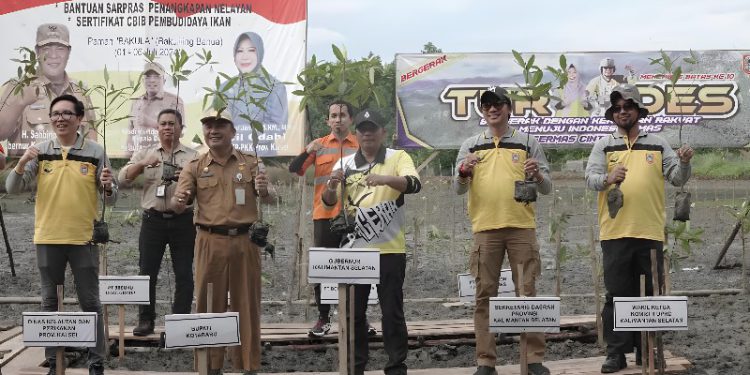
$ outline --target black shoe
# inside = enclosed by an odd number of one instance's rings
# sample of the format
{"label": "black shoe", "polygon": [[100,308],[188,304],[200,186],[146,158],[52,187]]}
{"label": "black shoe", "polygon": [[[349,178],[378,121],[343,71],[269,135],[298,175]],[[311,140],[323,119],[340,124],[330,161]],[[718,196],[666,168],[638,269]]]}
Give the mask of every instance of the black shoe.
{"label": "black shoe", "polygon": [[613,373],[618,371],[627,367],[625,356],[624,354],[608,354],[601,368],[601,373]]}
{"label": "black shoe", "polygon": [[89,375],[104,375],[104,369],[103,364],[99,363],[94,363],[89,366]]}
{"label": "black shoe", "polygon": [[494,367],[486,366],[478,366],[478,367],[474,374],[472,375],[497,375],[497,372]]}
{"label": "black shoe", "polygon": [[133,329],[133,335],[136,336],[147,336],[154,333],[154,321],[140,321],[138,325],[138,326]]}
{"label": "black shoe", "polygon": [[527,365],[528,374],[531,375],[550,375],[550,373],[549,369],[544,366],[540,363],[532,363]]}

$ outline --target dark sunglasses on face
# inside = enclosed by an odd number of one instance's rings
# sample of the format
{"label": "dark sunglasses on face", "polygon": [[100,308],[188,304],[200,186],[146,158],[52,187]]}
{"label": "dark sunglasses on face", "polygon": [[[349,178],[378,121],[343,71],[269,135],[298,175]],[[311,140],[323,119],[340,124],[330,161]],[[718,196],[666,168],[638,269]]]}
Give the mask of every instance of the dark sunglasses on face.
{"label": "dark sunglasses on face", "polygon": [[493,107],[498,110],[500,110],[501,109],[503,105],[508,104],[507,102],[503,101],[497,101],[499,102],[489,103],[482,103],[480,108],[484,111],[488,111]]}
{"label": "dark sunglasses on face", "polygon": [[613,113],[617,113],[621,112],[621,110],[629,111],[638,109],[637,105],[635,103],[627,102],[622,105],[623,106],[616,105],[612,107],[612,109]]}

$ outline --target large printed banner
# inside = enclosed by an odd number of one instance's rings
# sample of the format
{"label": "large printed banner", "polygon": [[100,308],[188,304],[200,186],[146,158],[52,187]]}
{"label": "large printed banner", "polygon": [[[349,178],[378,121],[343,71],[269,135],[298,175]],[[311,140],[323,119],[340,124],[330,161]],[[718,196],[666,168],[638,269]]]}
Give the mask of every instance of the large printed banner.
{"label": "large printed banner", "polygon": [[[92,139],[102,142],[103,126],[90,132],[91,125],[103,117],[105,100],[102,94],[88,90],[104,83],[106,68],[110,83],[116,88],[125,87],[141,79],[142,86],[119,107],[108,105],[108,119],[123,119],[106,125],[106,141],[110,157],[129,157],[134,151],[157,144],[157,113],[170,107],[182,113],[186,127],[182,137],[182,143],[198,147],[195,137],[203,138],[200,120],[203,114],[204,87],[224,86],[228,77],[235,77],[242,72],[253,72],[259,74],[250,82],[235,86],[225,93],[230,97],[237,97],[244,93],[264,103],[264,108],[248,104],[248,100],[230,100],[229,110],[236,127],[235,147],[243,151],[253,151],[251,129],[246,117],[262,122],[265,126],[257,147],[259,156],[296,155],[301,151],[304,139],[304,116],[299,107],[300,101],[292,92],[300,88],[295,77],[304,67],[306,55],[307,0],[68,0],[13,0],[0,2],[0,21],[5,32],[0,44],[0,80],[4,83],[0,91],[0,139],[13,156],[21,155],[30,144],[54,137],[49,114],[51,99],[63,93],[70,93],[80,98],[86,106],[83,131]],[[39,55],[37,77],[19,93],[15,93],[17,72],[21,64],[10,59],[20,57],[18,47],[28,47]],[[185,67],[188,79],[180,83],[179,89],[172,84],[170,56],[181,49],[191,56]],[[213,64],[198,68],[199,59],[196,54],[211,51]],[[147,65],[146,52],[155,54],[155,63]],[[260,74],[262,66],[271,75],[267,78]]]}
{"label": "large printed banner", "polygon": [[[746,104],[750,87],[750,51],[712,51],[693,51],[697,57],[697,64],[687,64],[682,58],[691,56],[689,51],[668,51],[668,55],[682,66],[682,74],[674,87],[659,66],[651,64],[651,59],[660,58],[660,52],[617,52],[565,53],[569,80],[562,89],[553,85],[552,95],[532,103],[516,101],[512,110],[511,125],[534,136],[547,147],[589,147],[598,139],[615,131],[617,126],[604,118],[604,112],[609,105],[609,93],[619,83],[630,83],[638,86],[650,115],[640,121],[645,132],[662,134],[674,147],[681,142],[700,147],[742,147],[750,145],[750,112],[740,107]],[[511,53],[457,54],[400,54],[396,56],[396,75],[398,144],[405,148],[457,149],[465,139],[486,129],[477,100],[488,86],[501,86],[511,90],[518,90],[517,84],[524,85],[523,73]],[[560,53],[536,53],[536,64],[543,69],[548,66],[559,68]],[[543,82],[553,81],[554,76],[546,70]],[[524,54],[526,60],[532,55]]]}

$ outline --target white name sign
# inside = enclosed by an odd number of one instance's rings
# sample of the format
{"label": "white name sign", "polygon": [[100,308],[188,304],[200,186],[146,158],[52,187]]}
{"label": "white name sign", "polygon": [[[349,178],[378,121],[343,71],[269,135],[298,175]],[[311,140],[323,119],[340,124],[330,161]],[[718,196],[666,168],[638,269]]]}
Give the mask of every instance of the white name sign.
{"label": "white name sign", "polygon": [[489,315],[490,323],[489,327],[491,332],[510,333],[537,332],[552,333],[556,333],[560,331],[560,297],[492,297],[489,302],[490,316]]}
{"label": "white name sign", "polygon": [[665,296],[661,297],[614,297],[614,331],[657,331],[688,330],[687,302],[687,297],[681,296]]}
{"label": "white name sign", "polygon": [[[475,278],[469,273],[458,274],[459,301],[464,302],[473,302],[476,294]],[[511,269],[502,269],[500,277],[497,297],[515,297],[515,287],[513,282]]]}
{"label": "white name sign", "polygon": [[[339,304],[338,284],[323,283],[321,286],[321,304],[328,304],[335,305]],[[367,304],[370,305],[374,305],[378,304],[378,300],[377,287],[375,284],[371,284],[370,292]]]}
{"label": "white name sign", "polygon": [[23,312],[23,335],[24,345],[30,347],[46,347],[63,346],[96,347],[96,330],[98,319],[96,312]]}
{"label": "white name sign", "polygon": [[308,283],[325,283],[368,284],[379,284],[380,270],[380,254],[378,249],[365,248],[348,248],[344,249],[334,248],[310,248],[309,254]]}
{"label": "white name sign", "polygon": [[226,312],[224,313],[180,314],[165,315],[165,349],[190,348],[197,348],[223,346],[235,346],[240,345],[239,322],[239,312]]}
{"label": "white name sign", "polygon": [[149,276],[99,276],[100,286],[99,291],[100,297],[101,304],[136,304],[138,305],[149,304]]}

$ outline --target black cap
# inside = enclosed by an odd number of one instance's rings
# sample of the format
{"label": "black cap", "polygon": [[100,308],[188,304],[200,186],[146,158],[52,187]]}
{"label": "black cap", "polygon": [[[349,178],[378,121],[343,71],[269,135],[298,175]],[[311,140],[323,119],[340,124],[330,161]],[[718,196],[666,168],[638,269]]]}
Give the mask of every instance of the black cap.
{"label": "black cap", "polygon": [[379,127],[384,127],[382,119],[374,112],[368,109],[359,112],[356,117],[354,122],[355,124],[355,130],[358,129],[362,126],[366,126],[366,124],[372,124]]}
{"label": "black cap", "polygon": [[481,94],[480,99],[480,104],[502,102],[508,103],[510,106],[511,102],[507,90],[499,86],[490,86]]}

